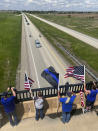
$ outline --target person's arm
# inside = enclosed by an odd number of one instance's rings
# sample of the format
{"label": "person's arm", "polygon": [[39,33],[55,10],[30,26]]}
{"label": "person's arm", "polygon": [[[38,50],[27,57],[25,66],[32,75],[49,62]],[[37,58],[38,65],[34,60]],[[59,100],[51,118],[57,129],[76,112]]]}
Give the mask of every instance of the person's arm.
{"label": "person's arm", "polygon": [[59,91],[58,93],[58,98],[60,99],[61,98],[60,93]]}
{"label": "person's arm", "polygon": [[90,90],[86,90],[86,84],[84,84],[84,91],[86,94],[90,94],[92,92]]}
{"label": "person's arm", "polygon": [[16,92],[14,91],[14,87],[11,87],[11,91],[14,97],[15,96],[16,98]]}
{"label": "person's arm", "polygon": [[30,88],[29,92],[31,96],[32,100],[36,99],[35,98],[32,93],[31,88]]}
{"label": "person's arm", "polygon": [[58,98],[61,103],[62,101],[61,102],[62,99],[60,95],[60,90],[58,93]]}

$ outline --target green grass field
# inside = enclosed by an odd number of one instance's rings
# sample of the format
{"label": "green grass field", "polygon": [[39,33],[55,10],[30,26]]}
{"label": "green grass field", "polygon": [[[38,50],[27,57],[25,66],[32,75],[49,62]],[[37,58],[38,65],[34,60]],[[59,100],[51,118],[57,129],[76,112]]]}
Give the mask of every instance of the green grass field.
{"label": "green grass field", "polygon": [[[39,20],[34,18],[35,17],[29,16],[28,16],[31,20],[36,26],[43,34],[53,46],[55,46],[58,51],[65,57],[67,56],[57,47],[59,46],[56,46],[56,42],[57,43],[61,44],[64,48],[68,49],[71,53],[72,54],[74,54],[78,59],[93,71],[94,71],[94,74],[95,72],[98,77],[97,73],[98,75],[98,57],[97,59],[98,54],[98,50],[90,46],[75,38],[74,38],[71,36],[51,26]],[[75,66],[75,63],[74,64]]]}
{"label": "green grass field", "polygon": [[65,26],[74,30],[76,30],[85,34],[89,35],[93,37],[98,38],[98,14],[94,14],[95,13],[91,14],[64,14],[66,15],[62,14],[64,15],[60,14],[37,14],[38,16],[51,21],[61,25],[64,26]]}
{"label": "green grass field", "polygon": [[20,54],[21,38],[21,16],[16,16],[15,14],[7,13],[2,13],[1,11],[0,16],[0,92],[4,91],[10,84],[14,86],[15,86],[15,82],[17,69],[20,59]]}

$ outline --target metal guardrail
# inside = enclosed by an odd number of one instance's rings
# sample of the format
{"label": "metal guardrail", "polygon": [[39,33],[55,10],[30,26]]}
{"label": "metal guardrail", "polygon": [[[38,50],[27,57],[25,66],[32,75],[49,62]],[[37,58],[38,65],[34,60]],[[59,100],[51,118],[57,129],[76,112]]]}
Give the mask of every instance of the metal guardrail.
{"label": "metal guardrail", "polygon": [[[57,92],[58,92],[57,88],[52,87],[48,87],[46,88],[42,88],[34,89],[30,90],[32,91],[32,95],[35,97],[37,97],[38,90],[39,91],[41,91],[44,98],[54,97],[57,96]],[[66,95],[67,89],[70,91],[73,91],[75,93],[79,93],[80,91],[84,91],[84,85],[82,84],[71,84],[67,85],[64,85],[60,86],[60,92],[61,96],[64,95]],[[27,90],[24,90],[20,91],[16,91],[16,103],[25,101],[32,100],[32,98],[30,92]],[[86,85],[86,89],[89,90],[91,90],[92,86],[92,84],[91,83],[87,83]],[[0,100],[2,96],[3,98],[3,93],[0,94]],[[11,96],[13,94],[10,93],[7,95]],[[98,82],[95,83],[98,85]]]}
{"label": "metal guardrail", "polygon": [[[57,46],[63,51],[72,59],[79,65],[84,65],[78,61],[75,56],[74,56],[66,49],[61,45],[58,43],[57,42]],[[89,69],[88,70],[86,66],[85,68],[86,72],[94,79],[97,81],[98,81],[98,79]]]}

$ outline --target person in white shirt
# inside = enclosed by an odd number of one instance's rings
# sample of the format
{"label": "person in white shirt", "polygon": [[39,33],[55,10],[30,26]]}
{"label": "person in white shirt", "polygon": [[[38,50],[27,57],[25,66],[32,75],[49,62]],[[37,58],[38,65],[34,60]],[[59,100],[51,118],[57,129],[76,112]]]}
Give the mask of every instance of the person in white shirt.
{"label": "person in white shirt", "polygon": [[35,118],[38,122],[39,118],[39,116],[42,120],[44,116],[43,110],[44,106],[44,101],[42,95],[42,94],[39,90],[38,95],[38,97],[35,97],[34,100],[36,112],[36,114]]}

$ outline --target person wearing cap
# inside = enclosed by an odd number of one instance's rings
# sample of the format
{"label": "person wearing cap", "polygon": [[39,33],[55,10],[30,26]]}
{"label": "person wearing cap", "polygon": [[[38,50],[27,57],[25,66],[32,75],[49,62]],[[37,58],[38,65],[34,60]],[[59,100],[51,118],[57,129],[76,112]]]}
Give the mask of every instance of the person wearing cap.
{"label": "person wearing cap", "polygon": [[86,88],[86,84],[84,87],[84,91],[86,94],[86,107],[85,112],[91,111],[92,108],[93,110],[94,103],[96,99],[96,97],[98,93],[97,84],[96,86],[95,82],[91,82],[92,86],[92,89],[91,90],[87,90]]}
{"label": "person wearing cap", "polygon": [[[17,115],[16,117],[15,108],[15,100],[16,94],[13,87],[9,88],[7,88],[7,92],[4,92],[3,95],[4,97],[1,98],[1,104],[3,105],[5,113],[7,114],[9,120],[11,125],[13,126],[18,124]],[[11,91],[13,96],[8,97],[8,92],[11,88]],[[13,116],[14,120],[12,118]]]}
{"label": "person wearing cap", "polygon": [[73,103],[76,97],[77,96],[73,93],[69,92],[67,92],[67,97],[61,98],[60,96],[60,92],[58,96],[59,98],[59,100],[62,104],[62,122],[64,123],[68,123],[70,119],[72,108]]}

